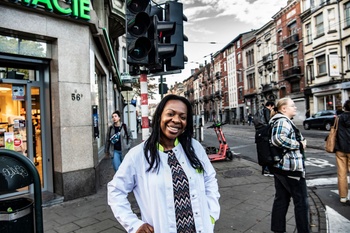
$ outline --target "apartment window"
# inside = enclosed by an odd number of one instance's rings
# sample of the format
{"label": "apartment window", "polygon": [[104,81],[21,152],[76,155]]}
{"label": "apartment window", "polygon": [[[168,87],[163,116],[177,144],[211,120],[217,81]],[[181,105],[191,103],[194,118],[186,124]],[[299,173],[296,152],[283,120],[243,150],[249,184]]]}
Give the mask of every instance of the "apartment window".
{"label": "apartment window", "polygon": [[247,79],[248,83],[247,81],[248,87],[248,89],[252,89],[255,88],[254,82],[255,84],[254,78],[254,74],[249,74],[248,76],[247,74]]}
{"label": "apartment window", "polygon": [[325,55],[322,55],[316,58],[317,61],[318,75],[325,74],[326,74],[326,59]]}
{"label": "apartment window", "polygon": [[126,65],[127,67],[126,62],[126,55],[127,57],[126,53],[127,55],[126,48],[127,47],[122,47],[122,70],[124,74],[126,71]]}
{"label": "apartment window", "polygon": [[294,93],[292,92],[296,93],[294,92],[300,92],[300,82],[298,81],[294,81],[296,82],[291,82],[291,92]]}
{"label": "apartment window", "polygon": [[278,38],[278,45],[280,45],[281,46],[283,41],[282,30],[278,31],[278,36],[277,34]]}
{"label": "apartment window", "polygon": [[238,53],[237,56],[237,62],[238,64],[242,62],[241,59],[241,53]]}
{"label": "apartment window", "polygon": [[322,36],[324,33],[324,28],[323,15],[322,13],[318,15],[315,18],[316,32],[316,36]]}
{"label": "apartment window", "polygon": [[240,42],[239,39],[236,43],[237,48],[240,48]]}
{"label": "apartment window", "polygon": [[278,64],[279,74],[282,75],[284,67],[283,57],[279,57],[278,62]]}
{"label": "apartment window", "polygon": [[297,51],[295,51],[291,53],[290,56],[290,66],[293,67],[298,65],[298,55]]}
{"label": "apartment window", "polygon": [[243,98],[243,92],[242,88],[239,88],[238,94],[239,96],[238,97],[241,101]]}
{"label": "apartment window", "polygon": [[312,8],[315,7],[315,0],[310,0],[310,5]]}
{"label": "apartment window", "polygon": [[310,0],[303,0],[304,11],[305,11],[310,8]]}
{"label": "apartment window", "polygon": [[346,27],[350,26],[350,1],[346,3],[344,7],[345,9],[345,25]]}
{"label": "apartment window", "polygon": [[307,44],[313,43],[312,42],[312,34],[311,25],[309,22],[308,25],[307,23],[305,27],[306,31],[306,39],[307,41],[306,40]]}
{"label": "apartment window", "polygon": [[246,53],[247,65],[250,66],[254,65],[254,54],[253,50],[251,50]]}
{"label": "apartment window", "polygon": [[237,74],[237,82],[242,82],[242,71],[238,71]]}
{"label": "apartment window", "polygon": [[328,9],[328,30],[331,31],[335,31],[336,29],[335,11],[333,7],[332,9]]}
{"label": "apartment window", "polygon": [[250,52],[249,50],[246,54],[246,58],[247,66],[249,67],[251,65],[250,56]]}
{"label": "apartment window", "polygon": [[314,79],[315,79],[314,74],[314,66],[313,62],[308,62],[306,68],[306,74],[307,82],[308,84],[312,84]]}
{"label": "apartment window", "polygon": [[350,45],[348,45],[347,47],[346,45],[346,50],[347,64],[347,69],[350,69]]}
{"label": "apartment window", "polygon": [[288,26],[288,35],[290,36],[296,34],[297,34],[297,26],[296,22],[294,22]]}

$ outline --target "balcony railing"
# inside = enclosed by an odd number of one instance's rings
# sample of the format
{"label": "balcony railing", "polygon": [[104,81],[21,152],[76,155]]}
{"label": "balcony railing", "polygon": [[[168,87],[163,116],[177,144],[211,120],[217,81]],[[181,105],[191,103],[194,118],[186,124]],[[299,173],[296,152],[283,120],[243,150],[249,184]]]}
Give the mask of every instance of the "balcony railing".
{"label": "balcony railing", "polygon": [[285,70],[283,70],[283,76],[285,80],[287,80],[295,77],[299,77],[301,74],[301,67],[299,66],[294,66]]}
{"label": "balcony railing", "polygon": [[210,95],[205,95],[203,98],[204,102],[207,103],[208,103],[208,102],[210,99]]}
{"label": "balcony railing", "polygon": [[282,47],[286,49],[296,45],[297,44],[299,40],[299,36],[298,34],[294,34],[294,35],[289,36],[287,39],[283,40],[282,45]]}
{"label": "balcony railing", "polygon": [[266,84],[262,85],[262,92],[264,92],[272,90],[272,84]]}
{"label": "balcony railing", "polygon": [[270,53],[264,56],[263,57],[262,59],[264,64],[266,64],[272,62],[273,59],[272,56],[273,58],[272,53]]}
{"label": "balcony railing", "polygon": [[213,94],[210,95],[210,99],[213,103],[215,100],[215,95]]}

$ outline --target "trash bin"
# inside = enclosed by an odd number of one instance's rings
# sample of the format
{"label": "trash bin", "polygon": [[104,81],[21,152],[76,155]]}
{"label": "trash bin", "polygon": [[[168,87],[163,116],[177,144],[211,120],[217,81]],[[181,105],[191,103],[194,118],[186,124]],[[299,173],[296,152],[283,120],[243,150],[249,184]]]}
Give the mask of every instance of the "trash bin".
{"label": "trash bin", "polygon": [[0,201],[0,233],[15,233],[19,232],[24,233],[34,233],[33,205],[33,200],[26,198],[20,198],[16,199],[11,199]]}

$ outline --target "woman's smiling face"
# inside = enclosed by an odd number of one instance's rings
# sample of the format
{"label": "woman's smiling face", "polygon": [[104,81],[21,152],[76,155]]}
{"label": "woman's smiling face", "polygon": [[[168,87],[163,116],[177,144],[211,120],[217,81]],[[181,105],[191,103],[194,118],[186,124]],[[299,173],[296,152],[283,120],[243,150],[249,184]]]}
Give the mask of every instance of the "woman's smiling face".
{"label": "woman's smiling face", "polygon": [[187,124],[187,106],[182,101],[178,100],[169,100],[166,104],[161,115],[160,120],[160,125],[162,136],[161,141],[165,142],[166,141],[174,141],[179,135],[183,133],[186,128]]}

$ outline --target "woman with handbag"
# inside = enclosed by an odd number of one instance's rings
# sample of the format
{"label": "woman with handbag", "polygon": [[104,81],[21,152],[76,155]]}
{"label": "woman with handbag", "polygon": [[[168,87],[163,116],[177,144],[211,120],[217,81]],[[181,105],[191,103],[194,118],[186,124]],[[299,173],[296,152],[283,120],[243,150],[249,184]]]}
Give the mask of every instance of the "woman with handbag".
{"label": "woman with handbag", "polygon": [[338,188],[340,200],[341,203],[346,203],[348,200],[348,182],[347,177],[350,170],[350,149],[349,145],[350,137],[350,100],[346,100],[343,106],[344,112],[339,115],[338,126],[336,141],[335,147],[336,155],[337,170],[338,180]]}

